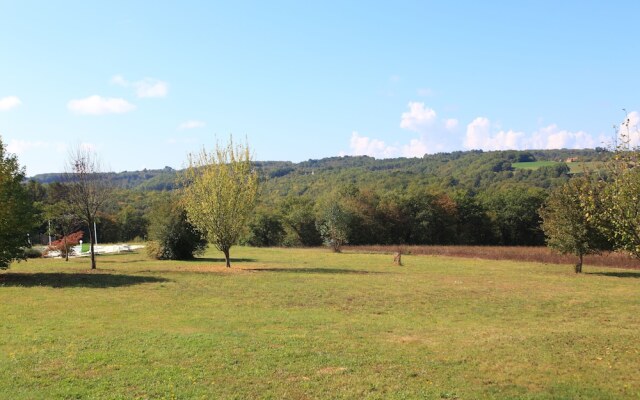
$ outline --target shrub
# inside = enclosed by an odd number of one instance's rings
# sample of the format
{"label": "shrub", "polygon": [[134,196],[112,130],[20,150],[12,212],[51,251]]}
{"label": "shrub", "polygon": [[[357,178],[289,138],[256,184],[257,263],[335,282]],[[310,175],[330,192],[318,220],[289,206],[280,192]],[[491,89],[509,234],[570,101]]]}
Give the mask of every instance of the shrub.
{"label": "shrub", "polygon": [[83,236],[85,232],[79,231],[65,236],[51,243],[45,250],[45,254],[54,251],[59,251],[62,257],[68,258],[72,249],[71,248],[79,243]]}
{"label": "shrub", "polygon": [[149,240],[147,243],[147,254],[151,257],[157,259],[163,259],[182,260],[193,259],[195,254],[202,254],[207,246],[207,240],[188,222],[185,210],[178,204],[172,204],[169,202],[163,202],[156,205],[152,211],[150,220],[149,233]]}
{"label": "shrub", "polygon": [[43,254],[42,251],[36,248],[31,247],[29,248],[25,248],[24,250],[24,254],[25,258],[41,258]]}

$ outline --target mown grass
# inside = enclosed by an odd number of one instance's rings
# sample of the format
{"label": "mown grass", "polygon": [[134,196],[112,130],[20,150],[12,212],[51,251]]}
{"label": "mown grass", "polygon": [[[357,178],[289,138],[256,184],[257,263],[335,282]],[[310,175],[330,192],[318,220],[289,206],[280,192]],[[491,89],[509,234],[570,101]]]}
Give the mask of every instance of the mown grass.
{"label": "mown grass", "polygon": [[533,161],[529,162],[515,162],[511,164],[514,169],[536,170],[542,167],[553,166],[560,164],[560,162],[554,161]]}
{"label": "mown grass", "polygon": [[[592,171],[590,172],[601,170],[604,166],[604,162],[600,161],[588,161],[586,162],[580,161],[568,163],[569,171],[570,174],[578,174],[583,173],[586,171]],[[531,162],[517,162],[511,164],[514,169],[536,170],[542,167],[555,166],[562,163],[557,161],[535,161]]]}
{"label": "mown grass", "polygon": [[217,253],[209,252],[203,260],[188,262],[151,261],[139,254],[100,256],[98,272],[89,272],[86,258],[69,261],[37,260],[16,264],[0,275],[0,397],[14,399],[55,398],[399,398],[589,398],[608,399],[640,397],[640,351],[637,340],[640,329],[640,272],[587,266],[582,277],[573,273],[571,266],[426,256],[403,256],[404,267],[394,267],[388,254],[333,253],[320,249],[271,249],[233,248],[233,269],[225,269]]}

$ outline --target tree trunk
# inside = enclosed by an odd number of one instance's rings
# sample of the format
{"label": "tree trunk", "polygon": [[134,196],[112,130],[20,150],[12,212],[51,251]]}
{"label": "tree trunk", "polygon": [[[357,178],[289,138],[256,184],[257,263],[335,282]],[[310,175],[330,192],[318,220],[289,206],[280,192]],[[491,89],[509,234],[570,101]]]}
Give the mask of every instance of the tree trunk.
{"label": "tree trunk", "polygon": [[92,230],[91,222],[89,225],[90,243],[91,264],[91,270],[96,269],[95,251],[94,246],[95,239]]}
{"label": "tree trunk", "polygon": [[69,249],[67,245],[67,237],[65,236],[63,236],[63,239],[64,243],[63,243],[65,254],[65,261],[69,262]]}
{"label": "tree trunk", "polygon": [[229,248],[224,248],[223,251],[225,257],[226,263],[226,267],[229,268],[231,267],[230,261]]}
{"label": "tree trunk", "polygon": [[582,254],[579,254],[579,261],[575,266],[575,273],[577,274],[582,272],[583,256]]}

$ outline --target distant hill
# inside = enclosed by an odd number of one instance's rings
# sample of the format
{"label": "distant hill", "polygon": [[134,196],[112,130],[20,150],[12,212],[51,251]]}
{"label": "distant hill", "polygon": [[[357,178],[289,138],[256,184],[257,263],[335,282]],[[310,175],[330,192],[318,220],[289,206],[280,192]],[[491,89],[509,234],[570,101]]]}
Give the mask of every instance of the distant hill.
{"label": "distant hill", "polygon": [[[317,194],[342,184],[353,184],[391,190],[414,185],[434,186],[444,189],[485,190],[497,185],[518,184],[547,188],[565,180],[569,174],[580,170],[579,165],[605,160],[611,154],[603,149],[588,149],[576,150],[562,149],[557,150],[501,151],[484,152],[479,150],[432,154],[419,158],[376,159],[368,156],[356,156],[334,157],[297,163],[278,161],[259,161],[254,164],[262,176],[264,192],[270,197],[278,197],[293,194]],[[162,169],[109,173],[115,187],[148,191],[175,190],[178,171],[166,166]],[[63,174],[50,173],[37,175],[30,178],[43,184],[62,181]],[[572,160],[570,169],[566,160]]]}

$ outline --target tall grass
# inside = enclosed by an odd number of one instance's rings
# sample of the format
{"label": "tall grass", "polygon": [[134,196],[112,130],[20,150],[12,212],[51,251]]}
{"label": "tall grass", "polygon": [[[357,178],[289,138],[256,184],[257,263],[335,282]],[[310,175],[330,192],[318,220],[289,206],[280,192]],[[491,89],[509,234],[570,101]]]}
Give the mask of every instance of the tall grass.
{"label": "tall grass", "polygon": [[[575,264],[578,259],[574,256],[560,254],[546,247],[518,247],[496,246],[406,246],[388,246],[376,245],[374,246],[347,246],[343,250],[354,252],[385,253],[392,253],[400,251],[404,254],[473,258],[492,260],[509,260],[558,264]],[[600,255],[590,255],[585,257],[584,263],[589,265],[631,269],[640,269],[640,261],[626,254],[615,252],[606,252]]]}

